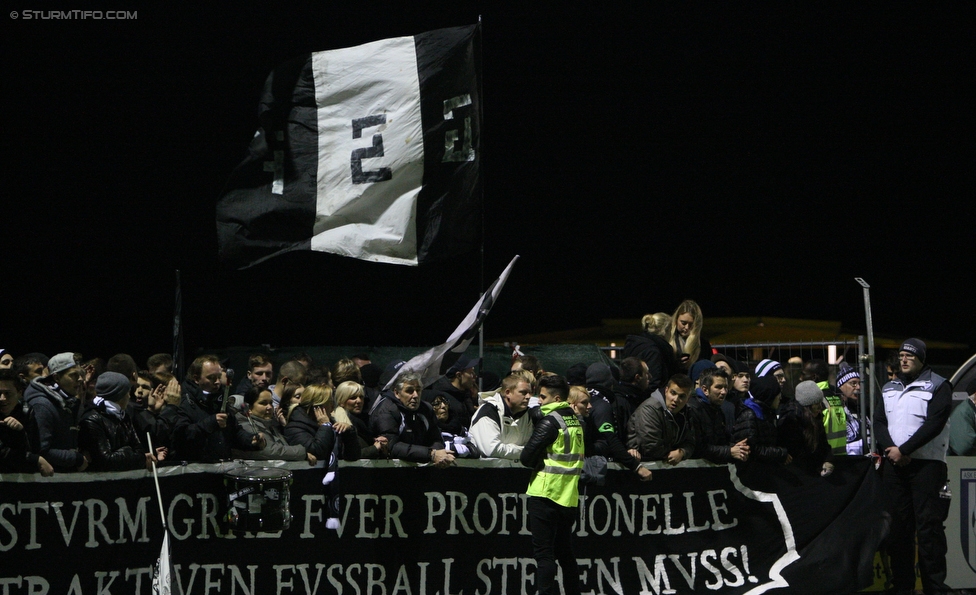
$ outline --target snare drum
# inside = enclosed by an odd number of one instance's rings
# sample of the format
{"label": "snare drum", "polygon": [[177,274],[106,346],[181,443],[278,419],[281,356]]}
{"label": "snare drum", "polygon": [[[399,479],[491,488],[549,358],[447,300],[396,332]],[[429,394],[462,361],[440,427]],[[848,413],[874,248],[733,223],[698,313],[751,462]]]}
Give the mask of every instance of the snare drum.
{"label": "snare drum", "polygon": [[228,510],[225,519],[228,529],[234,532],[273,532],[289,528],[291,520],[290,505],[290,486],[292,482],[292,473],[284,469],[272,468],[242,468],[225,474],[224,482],[227,493]]}

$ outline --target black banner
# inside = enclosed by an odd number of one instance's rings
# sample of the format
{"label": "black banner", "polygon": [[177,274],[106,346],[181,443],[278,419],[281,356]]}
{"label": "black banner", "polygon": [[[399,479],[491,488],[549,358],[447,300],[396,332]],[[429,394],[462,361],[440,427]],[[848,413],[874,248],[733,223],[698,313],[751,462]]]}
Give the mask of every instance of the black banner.
{"label": "black banner", "polygon": [[[229,501],[245,502],[250,488],[224,475],[233,465],[164,468],[160,479],[172,546],[174,595],[311,595],[333,593],[364,595],[535,594],[534,571],[524,493],[530,474],[503,461],[469,461],[445,470],[386,461],[366,461],[339,469],[344,507],[340,530],[326,529],[324,470],[290,464],[290,529],[236,534],[224,530]],[[574,541],[583,593],[601,594],[670,593],[761,593],[781,586],[793,593],[849,593],[871,582],[870,565],[884,532],[879,478],[867,459],[842,460],[830,478],[804,476],[788,468],[712,466],[698,460],[655,472],[652,482],[638,484],[629,473],[610,471],[607,486],[585,488]],[[162,529],[151,475],[140,472],[113,474],[78,474],[28,482],[29,476],[4,476],[0,488],[0,590],[6,595],[150,593],[151,568],[160,552]],[[268,498],[274,498],[284,481],[270,487]]]}

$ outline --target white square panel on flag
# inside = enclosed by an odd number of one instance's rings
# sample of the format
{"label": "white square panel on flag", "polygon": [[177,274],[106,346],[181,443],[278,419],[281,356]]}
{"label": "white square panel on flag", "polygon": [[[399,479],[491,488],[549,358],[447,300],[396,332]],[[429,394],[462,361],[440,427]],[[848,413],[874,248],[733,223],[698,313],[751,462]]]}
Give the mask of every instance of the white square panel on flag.
{"label": "white square panel on flag", "polygon": [[385,39],[356,47],[312,53],[280,65],[267,79],[259,108],[260,126],[251,143],[249,156],[233,173],[216,207],[220,257],[224,262],[243,268],[294,249],[323,251],[366,260],[414,265],[470,252],[480,246],[481,208],[480,149],[481,112],[479,64],[480,26],[436,30],[411,37]]}

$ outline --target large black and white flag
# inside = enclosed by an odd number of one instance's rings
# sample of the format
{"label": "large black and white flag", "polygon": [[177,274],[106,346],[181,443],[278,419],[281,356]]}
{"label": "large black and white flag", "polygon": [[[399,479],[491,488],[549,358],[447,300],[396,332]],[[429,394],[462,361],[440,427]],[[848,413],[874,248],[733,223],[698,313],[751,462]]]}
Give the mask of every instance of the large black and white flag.
{"label": "large black and white flag", "polygon": [[390,388],[401,374],[412,372],[421,375],[422,385],[426,386],[445,373],[446,369],[460,358],[471,343],[501,292],[519,256],[517,254],[464,318],[445,343],[432,348],[412,358],[402,365],[397,372],[385,386],[384,390]]}
{"label": "large black and white flag", "polygon": [[224,263],[243,268],[285,252],[303,250],[327,252],[371,261],[413,265],[471,251],[480,244],[481,188],[479,171],[481,118],[480,57],[480,25],[432,31],[414,36],[386,39],[351,48],[311,53],[281,65],[268,77],[259,107],[259,126],[245,160],[235,169],[217,205],[218,250]]}

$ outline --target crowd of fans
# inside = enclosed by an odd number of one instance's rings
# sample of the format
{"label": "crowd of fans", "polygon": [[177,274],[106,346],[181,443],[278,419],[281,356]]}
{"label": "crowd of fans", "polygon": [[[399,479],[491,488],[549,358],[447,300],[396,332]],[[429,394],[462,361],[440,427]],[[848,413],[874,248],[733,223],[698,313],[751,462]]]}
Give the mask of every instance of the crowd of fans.
{"label": "crowd of fans", "polygon": [[651,473],[641,462],[677,463],[696,457],[716,463],[792,464],[813,474],[830,474],[836,456],[863,454],[859,374],[844,363],[832,373],[825,361],[806,361],[798,384],[783,397],[787,377],[780,362],[765,359],[752,366],[714,352],[702,335],[703,317],[696,302],[685,301],[671,314],[649,314],[641,320],[642,332],[628,337],[619,365],[584,361],[557,375],[532,355],[519,356],[504,378],[477,371],[481,360],[462,357],[428,387],[417,374],[400,371],[403,361],[389,363],[383,370],[362,353],[325,367],[305,356],[276,365],[266,353],[250,355],[246,376],[234,387],[228,386],[227,370],[218,357],[208,354],[194,359],[182,384],[172,375],[173,358],[162,353],[149,358],[143,370],[126,354],[85,362],[69,351],[49,358],[35,352],[17,357],[0,350],[0,473],[41,473],[130,470],[184,462],[212,462],[235,459],[321,462],[333,472],[339,460],[394,458],[446,468],[458,458],[489,457],[518,460],[546,403],[566,400],[584,421],[587,458],[616,461],[645,480]]}
{"label": "crowd of fans", "polygon": [[[0,473],[38,473],[45,476],[66,472],[134,470],[160,465],[240,459],[304,461],[325,468],[322,484],[329,490],[327,528],[338,529],[342,516],[337,477],[339,460],[393,458],[444,468],[461,458],[508,458],[539,470],[539,435],[557,431],[557,418],[568,439],[571,420],[578,448],[581,426],[585,460],[576,451],[546,454],[549,463],[572,460],[582,482],[602,483],[610,459],[645,481],[652,477],[647,462],[675,465],[694,457],[718,464],[787,466],[813,477],[830,475],[841,457],[872,454],[884,465],[882,480],[892,527],[886,543],[896,592],[912,592],[917,541],[918,567],[926,593],[945,592],[947,546],[944,531],[949,499],[945,454],[976,456],[976,380],[964,388],[969,398],[953,410],[952,385],[927,365],[925,342],[908,338],[886,363],[888,378],[869,420],[860,406],[860,373],[843,361],[833,371],[823,359],[806,361],[794,387],[781,363],[768,358],[751,365],[714,351],[702,335],[703,317],[697,303],[685,300],[672,314],[650,314],[641,319],[641,333],[628,336],[619,363],[579,362],[558,375],[530,354],[517,357],[503,379],[478,369],[482,361],[461,356],[439,377],[428,383],[398,360],[381,369],[361,353],[324,367],[305,355],[276,365],[267,354],[250,355],[246,377],[231,389],[225,365],[213,354],[195,358],[181,384],[173,375],[173,358],[162,353],[149,358],[143,371],[128,354],[85,362],[75,353],[13,355],[0,349]],[[867,436],[875,435],[876,453],[866,452]]]}

